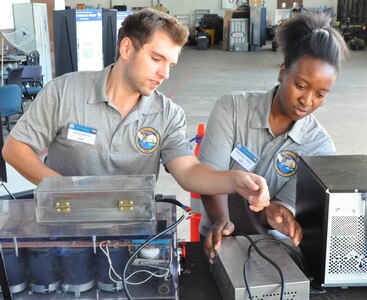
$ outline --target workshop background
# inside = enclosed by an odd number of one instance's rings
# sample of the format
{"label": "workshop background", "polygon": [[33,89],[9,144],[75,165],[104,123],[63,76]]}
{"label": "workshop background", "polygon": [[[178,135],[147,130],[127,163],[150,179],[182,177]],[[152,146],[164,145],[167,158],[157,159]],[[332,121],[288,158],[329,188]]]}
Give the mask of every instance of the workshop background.
{"label": "workshop background", "polygon": [[[28,2],[30,6],[40,2],[47,3],[49,39],[44,40],[50,51],[40,58],[44,69],[52,73],[49,78],[44,78],[44,83],[56,75],[58,67],[57,63],[66,65],[63,61],[54,61],[58,50],[54,41],[53,18],[52,10],[75,9],[100,9],[105,12],[112,8],[124,13],[143,7],[154,7],[177,17],[191,30],[188,44],[184,47],[177,66],[172,71],[170,77],[159,89],[183,108],[186,113],[189,139],[194,139],[197,134],[198,124],[206,124],[212,106],[221,95],[236,90],[267,90],[275,84],[281,60],[274,39],[274,33],[277,27],[290,16],[292,9],[320,10],[331,15],[336,28],[341,31],[351,49],[350,55],[343,64],[340,74],[327,100],[327,104],[316,112],[316,116],[329,133],[335,142],[338,154],[366,154],[367,150],[366,130],[367,126],[367,63],[365,47],[366,39],[367,1],[350,0],[338,1],[334,0],[272,1],[231,1],[227,0],[215,1],[211,0],[173,1],[142,1],[92,0],[83,2],[78,0],[26,1],[5,0],[0,3],[1,18],[0,23],[1,33],[6,36],[23,23],[23,14],[13,14],[12,4]],[[197,202],[189,192],[183,191],[169,174],[162,168],[157,186],[157,193],[174,195],[181,201],[188,204]],[[12,193],[35,188],[20,176],[11,167],[7,166],[8,181],[6,185]],[[3,54],[11,56],[22,55],[21,51],[9,42],[8,38],[3,39]],[[180,240],[190,240],[190,223],[186,222],[178,228]],[[251,30],[250,26],[242,20],[251,17],[256,23],[255,29]],[[8,132],[4,126],[3,134],[5,140]],[[240,33],[238,37],[231,35],[230,31]],[[6,190],[1,188],[0,193],[6,195]],[[194,149],[197,145],[195,139],[192,144]],[[105,59],[99,66],[107,63]],[[109,61],[114,56],[110,54]]]}
{"label": "workshop background", "polygon": [[[183,108],[187,121],[187,134],[197,155],[209,115],[217,99],[223,95],[235,91],[267,91],[275,85],[282,60],[277,48],[275,32],[294,13],[309,11],[320,11],[331,16],[333,25],[343,36],[350,50],[350,54],[343,63],[338,77],[324,105],[314,113],[316,118],[326,129],[334,141],[339,157],[330,157],[334,163],[327,163],[322,159],[300,159],[302,166],[304,204],[312,199],[312,207],[303,216],[312,230],[306,227],[308,241],[312,239],[312,246],[301,250],[314,259],[311,263],[321,266],[319,254],[325,259],[323,242],[329,240],[329,236],[324,235],[327,211],[340,213],[340,208],[321,207],[327,197],[340,201],[337,189],[351,188],[352,183],[366,189],[367,143],[367,1],[359,0],[147,0],[0,0],[1,75],[0,84],[14,83],[22,86],[21,107],[14,113],[5,116],[1,106],[0,148],[21,115],[30,105],[43,85],[56,77],[69,72],[87,70],[99,70],[113,62],[118,28],[126,16],[144,7],[151,7],[174,16],[189,29],[190,37],[168,79],[158,89]],[[235,288],[244,295],[249,284],[238,281],[246,276],[246,262],[250,259],[249,242],[241,237],[226,239],[217,254],[220,262],[211,269],[199,240],[198,228],[200,214],[182,221],[178,227],[176,240],[175,231],[170,231],[150,247],[139,249],[146,241],[142,237],[151,236],[168,227],[182,216],[181,209],[166,203],[149,202],[146,209],[151,219],[126,225],[126,220],[95,228],[90,224],[79,223],[65,226],[67,216],[61,214],[71,208],[57,202],[51,213],[41,214],[48,209],[50,192],[47,188],[38,190],[41,200],[37,204],[37,223],[34,216],[33,184],[26,180],[0,157],[0,198],[29,197],[24,201],[0,201],[1,250],[0,271],[1,298],[8,299],[7,285],[21,299],[49,299],[49,292],[57,299],[112,299],[125,299],[128,289],[137,299],[235,299],[225,294]],[[264,246],[268,256],[278,256],[277,264],[283,268],[286,282],[279,284],[279,274],[262,260],[249,266],[250,286],[255,291],[256,280],[265,278],[263,289],[253,299],[283,299],[277,291],[281,285],[286,285],[288,299],[360,299],[366,299],[365,271],[367,267],[366,243],[366,191],[352,188],[348,195],[347,207],[359,220],[347,217],[346,223],[337,224],[337,233],[346,230],[348,237],[342,241],[344,246],[330,251],[331,268],[352,270],[342,281],[332,282],[328,291],[310,285],[296,247],[291,247],[294,257],[285,249],[270,243]],[[150,177],[149,193],[160,194],[171,196],[200,213],[202,209],[199,196],[182,189],[162,166],[154,192],[154,178]],[[137,284],[127,287],[126,269],[128,264],[134,276],[142,271],[149,274]],[[5,282],[3,260],[21,264],[7,271],[10,279],[14,274],[22,284]],[[121,211],[132,209],[124,200],[119,200],[118,213],[112,198],[113,216],[119,221]],[[85,219],[104,220],[111,217],[93,208]],[[12,71],[21,68],[38,70],[38,74],[23,78]],[[103,184],[102,193],[108,193],[120,184],[108,181]],[[110,255],[117,269],[118,280],[112,280]],[[334,174],[343,174],[344,179],[330,185]],[[43,276],[47,284],[33,284],[37,275]],[[98,250],[96,241],[107,236],[112,240],[99,241]],[[347,248],[347,255],[338,255],[342,248]],[[52,223],[56,217],[62,220],[55,227]],[[26,270],[21,259],[26,258],[29,264]],[[95,187],[93,182],[87,182],[87,190]],[[78,282],[67,281],[65,273]],[[62,261],[61,265],[53,264],[53,259]],[[70,258],[79,252],[78,260]],[[313,242],[315,235],[321,243]],[[99,198],[91,197],[100,205]],[[269,235],[255,237],[268,239]],[[363,286],[354,289],[345,286]],[[61,268],[63,275],[57,274]],[[357,230],[356,238],[352,235]]]}

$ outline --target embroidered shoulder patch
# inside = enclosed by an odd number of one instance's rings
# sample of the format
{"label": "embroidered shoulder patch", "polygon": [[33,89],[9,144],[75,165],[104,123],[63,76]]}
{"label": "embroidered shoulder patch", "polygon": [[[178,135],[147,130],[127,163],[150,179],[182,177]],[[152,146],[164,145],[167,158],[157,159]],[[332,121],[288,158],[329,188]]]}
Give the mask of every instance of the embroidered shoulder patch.
{"label": "embroidered shoulder patch", "polygon": [[148,154],[154,152],[158,147],[160,143],[160,136],[156,129],[149,127],[144,127],[140,129],[139,130],[135,137],[135,143],[138,150],[144,153]]}
{"label": "embroidered shoulder patch", "polygon": [[274,167],[276,171],[280,176],[285,177],[289,177],[295,174],[297,170],[298,166],[298,156],[295,152],[285,150],[278,153],[277,154],[274,159]]}

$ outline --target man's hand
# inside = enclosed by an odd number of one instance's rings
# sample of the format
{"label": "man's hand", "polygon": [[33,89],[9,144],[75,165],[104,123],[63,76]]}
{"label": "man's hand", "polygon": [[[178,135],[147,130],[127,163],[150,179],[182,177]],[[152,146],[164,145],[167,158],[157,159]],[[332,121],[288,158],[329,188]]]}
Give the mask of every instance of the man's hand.
{"label": "man's hand", "polygon": [[270,206],[265,209],[268,224],[273,228],[286,235],[292,239],[293,242],[297,247],[302,239],[302,229],[300,225],[296,220],[293,215],[291,211],[285,207],[279,204],[275,203],[271,203]]}
{"label": "man's hand", "polygon": [[204,244],[204,251],[209,260],[210,264],[214,263],[215,254],[218,249],[220,248],[221,244],[222,236],[228,236],[234,231],[235,227],[233,223],[229,220],[219,220],[213,224],[206,236],[206,238]]}
{"label": "man's hand", "polygon": [[270,205],[270,199],[268,187],[265,179],[262,177],[255,174],[241,171],[236,171],[237,173],[235,178],[236,184],[236,192],[248,200],[250,209],[255,212],[258,212],[262,210]]}

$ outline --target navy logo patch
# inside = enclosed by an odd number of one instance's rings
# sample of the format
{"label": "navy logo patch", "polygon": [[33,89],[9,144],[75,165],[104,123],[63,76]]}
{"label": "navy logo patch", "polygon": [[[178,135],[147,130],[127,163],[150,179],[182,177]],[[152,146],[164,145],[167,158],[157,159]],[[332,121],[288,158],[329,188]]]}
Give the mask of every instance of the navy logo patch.
{"label": "navy logo patch", "polygon": [[285,150],[278,153],[277,154],[274,159],[274,167],[276,171],[280,176],[285,177],[289,177],[295,174],[297,170],[298,166],[298,156],[295,152]]}
{"label": "navy logo patch", "polygon": [[139,130],[136,135],[135,140],[136,147],[142,152],[148,154],[154,152],[158,147],[160,143],[160,136],[156,129],[149,127],[144,127]]}

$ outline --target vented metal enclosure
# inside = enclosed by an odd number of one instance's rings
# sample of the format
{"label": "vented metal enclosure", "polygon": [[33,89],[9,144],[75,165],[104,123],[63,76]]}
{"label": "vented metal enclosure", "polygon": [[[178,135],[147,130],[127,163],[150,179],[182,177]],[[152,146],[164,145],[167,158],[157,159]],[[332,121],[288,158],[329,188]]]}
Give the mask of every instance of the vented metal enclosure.
{"label": "vented metal enclosure", "polygon": [[[236,300],[249,299],[244,280],[244,266],[245,262],[248,258],[248,250],[251,243],[244,237],[239,236],[235,237],[227,237],[223,238],[221,247],[217,253],[216,261],[212,266],[211,271],[224,300]],[[257,243],[258,248],[267,256],[277,264],[283,273],[285,284],[284,294],[282,299],[287,300],[304,300],[309,299],[309,281],[282,246],[271,242]],[[252,298],[250,299],[276,300],[280,299],[281,284],[280,276],[276,269],[267,261],[262,258],[252,249],[250,253],[250,258],[246,266],[246,275]],[[272,236],[260,234],[251,236],[255,241],[261,238],[268,238]]]}
{"label": "vented metal enclosure", "polygon": [[300,158],[297,183],[297,194],[296,217],[303,228],[304,236],[300,246],[313,275],[324,287],[367,286],[367,234],[366,230],[367,180],[367,157],[362,155],[350,156],[306,157]]}

